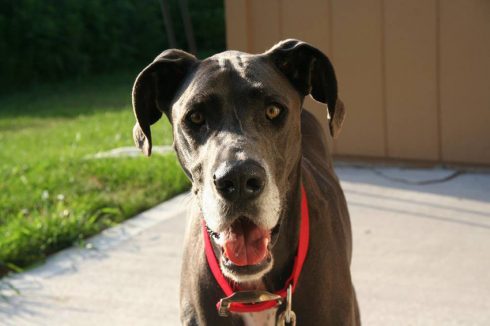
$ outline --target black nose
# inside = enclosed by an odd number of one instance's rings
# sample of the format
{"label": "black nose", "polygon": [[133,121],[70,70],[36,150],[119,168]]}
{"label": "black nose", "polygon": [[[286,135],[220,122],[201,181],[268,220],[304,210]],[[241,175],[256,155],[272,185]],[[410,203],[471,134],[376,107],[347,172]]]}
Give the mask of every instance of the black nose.
{"label": "black nose", "polygon": [[266,177],[264,168],[256,162],[252,160],[246,160],[244,161],[237,161],[221,165],[216,171],[214,175],[214,182],[216,189],[221,196],[227,200],[231,201],[244,200],[251,200],[257,198],[263,191],[265,184]]}

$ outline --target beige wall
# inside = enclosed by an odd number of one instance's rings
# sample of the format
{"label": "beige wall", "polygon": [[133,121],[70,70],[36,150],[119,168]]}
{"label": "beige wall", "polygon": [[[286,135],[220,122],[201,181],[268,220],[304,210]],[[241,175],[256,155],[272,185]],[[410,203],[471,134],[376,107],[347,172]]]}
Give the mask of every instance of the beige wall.
{"label": "beige wall", "polygon": [[[332,60],[336,69],[340,94],[346,105],[347,116],[341,136],[333,142],[333,150],[336,155],[375,158],[490,165],[490,0],[235,0],[225,0],[228,48],[255,53],[262,52],[281,39],[296,38],[309,42],[324,51]],[[320,119],[326,119],[326,110],[312,100],[306,103]]]}

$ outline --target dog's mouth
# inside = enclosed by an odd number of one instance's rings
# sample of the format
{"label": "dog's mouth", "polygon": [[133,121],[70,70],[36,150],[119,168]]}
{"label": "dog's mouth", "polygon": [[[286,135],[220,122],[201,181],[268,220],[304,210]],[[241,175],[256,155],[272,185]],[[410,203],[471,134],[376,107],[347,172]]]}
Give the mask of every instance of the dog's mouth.
{"label": "dog's mouth", "polygon": [[242,275],[252,275],[266,271],[271,268],[272,260],[272,255],[271,250],[277,238],[279,227],[279,223],[273,229],[266,229],[262,228],[257,225],[247,217],[242,216],[234,221],[225,231],[218,233],[207,228],[214,241],[218,246],[221,251],[221,267],[235,276]]}
{"label": "dog's mouth", "polygon": [[224,232],[220,233],[220,238],[222,238],[223,257],[238,266],[259,265],[269,254],[269,244],[271,240],[271,234],[270,230],[260,228],[249,219],[245,218],[239,218]]}

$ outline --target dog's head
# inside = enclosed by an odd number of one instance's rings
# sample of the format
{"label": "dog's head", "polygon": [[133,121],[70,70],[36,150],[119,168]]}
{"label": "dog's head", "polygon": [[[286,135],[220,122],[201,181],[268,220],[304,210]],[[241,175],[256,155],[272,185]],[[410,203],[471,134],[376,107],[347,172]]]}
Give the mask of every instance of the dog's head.
{"label": "dog's head", "polygon": [[172,124],[174,137],[174,146],[183,169],[192,182],[193,190],[214,243],[224,274],[239,283],[259,279],[270,270],[273,264],[271,249],[276,239],[285,205],[285,198],[299,166],[301,155],[301,114],[303,98],[310,93],[315,100],[328,104],[331,131],[333,135],[340,127],[344,112],[336,111],[337,85],[333,68],[328,58],[317,49],[305,43],[295,40],[285,40],[264,53],[256,55],[233,51],[226,51],[201,61],[186,52],[174,49],[165,51],[138,75],[133,88],[133,106],[137,121],[133,131],[135,143],[146,155],[150,155],[152,146],[150,125],[156,122],[165,113]]}

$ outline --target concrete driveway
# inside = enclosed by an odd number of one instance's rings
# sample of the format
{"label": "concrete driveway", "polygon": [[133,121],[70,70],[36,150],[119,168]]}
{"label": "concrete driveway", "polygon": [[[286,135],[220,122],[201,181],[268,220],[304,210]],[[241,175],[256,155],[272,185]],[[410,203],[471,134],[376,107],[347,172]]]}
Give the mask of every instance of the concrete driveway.
{"label": "concrete driveway", "polygon": [[[455,171],[442,169],[408,170],[394,168],[339,166],[337,170],[347,197],[353,226],[354,252],[352,271],[364,325],[490,325],[490,174],[468,173],[458,175]],[[188,195],[181,195],[89,240],[86,248],[72,248],[52,256],[45,265],[0,281],[0,325],[178,325],[178,291],[181,250],[185,225],[185,207],[189,200]]]}

